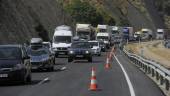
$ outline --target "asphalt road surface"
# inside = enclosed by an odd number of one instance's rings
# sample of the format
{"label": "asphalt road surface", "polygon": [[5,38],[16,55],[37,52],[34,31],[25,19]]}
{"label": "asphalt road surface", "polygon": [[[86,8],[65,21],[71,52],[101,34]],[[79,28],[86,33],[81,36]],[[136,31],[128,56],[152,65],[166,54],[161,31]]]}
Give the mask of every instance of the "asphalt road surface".
{"label": "asphalt road surface", "polygon": [[[98,57],[97,56],[93,58],[93,62],[89,63],[85,61],[75,61],[71,63],[67,63],[67,58],[58,58],[57,57],[56,62],[58,65],[55,66],[55,71],[53,72],[33,72],[32,75],[33,80],[31,84],[22,85],[14,84],[1,84],[0,87],[0,96],[164,96],[164,95],[161,90],[157,87],[155,83],[151,80],[142,72],[135,67],[124,55],[121,51],[117,50],[116,53],[116,60],[114,57],[111,65],[111,69],[107,70],[104,67],[106,59],[106,53],[103,53],[102,56]],[[92,66],[96,68],[96,72],[98,89],[101,89],[97,91],[89,91],[90,80],[91,72],[91,68]]]}

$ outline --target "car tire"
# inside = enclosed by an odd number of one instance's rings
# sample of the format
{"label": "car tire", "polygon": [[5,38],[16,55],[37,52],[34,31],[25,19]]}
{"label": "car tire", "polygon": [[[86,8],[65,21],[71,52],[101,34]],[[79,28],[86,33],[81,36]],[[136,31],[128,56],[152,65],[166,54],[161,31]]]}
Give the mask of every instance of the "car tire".
{"label": "car tire", "polygon": [[55,57],[53,61],[53,62],[55,66]]}
{"label": "car tire", "polygon": [[32,80],[31,73],[27,76],[26,81],[29,83],[31,83]]}
{"label": "car tire", "polygon": [[88,62],[92,62],[92,57],[90,57],[89,59],[88,57]]}
{"label": "car tire", "polygon": [[72,62],[74,60],[72,58],[68,58],[68,62]]}

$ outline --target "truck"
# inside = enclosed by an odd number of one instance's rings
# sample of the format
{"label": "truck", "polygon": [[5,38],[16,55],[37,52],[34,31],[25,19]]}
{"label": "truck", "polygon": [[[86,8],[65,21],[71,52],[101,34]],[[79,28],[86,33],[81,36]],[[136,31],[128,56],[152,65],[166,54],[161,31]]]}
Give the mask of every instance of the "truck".
{"label": "truck", "polygon": [[126,40],[130,41],[134,40],[134,34],[133,27],[123,27],[122,30],[122,34],[121,32],[122,36],[122,39],[126,41],[128,41]]}
{"label": "truck", "polygon": [[112,40],[112,46],[114,42],[114,44],[119,44],[121,42],[121,38],[120,31],[118,26],[111,26],[111,31],[112,37],[111,42]]}
{"label": "truck", "polygon": [[104,41],[105,44],[108,49],[110,48],[111,42],[110,44],[111,39],[111,35],[110,37],[109,33],[104,32],[104,33],[99,32],[98,34],[97,32],[96,39],[96,40],[100,40]]}
{"label": "truck", "polygon": [[100,33],[98,32],[105,33],[109,33],[110,29],[108,25],[102,25],[98,24],[97,27],[97,32]]}
{"label": "truck", "polygon": [[80,39],[89,40],[94,40],[95,38],[95,31],[94,27],[90,24],[76,24],[76,37],[77,35]]}
{"label": "truck", "polygon": [[156,38],[157,39],[164,39],[164,29],[157,29]]}
{"label": "truck", "polygon": [[53,37],[52,46],[52,48],[55,53],[55,57],[58,57],[60,55],[67,55],[68,53],[68,47],[69,49],[72,43],[73,35],[73,34],[71,30],[71,27],[65,25],[61,25],[61,26],[56,27]]}
{"label": "truck", "polygon": [[143,28],[141,29],[142,35],[141,39],[144,40],[149,40],[153,38],[153,33],[151,29],[145,28]]}

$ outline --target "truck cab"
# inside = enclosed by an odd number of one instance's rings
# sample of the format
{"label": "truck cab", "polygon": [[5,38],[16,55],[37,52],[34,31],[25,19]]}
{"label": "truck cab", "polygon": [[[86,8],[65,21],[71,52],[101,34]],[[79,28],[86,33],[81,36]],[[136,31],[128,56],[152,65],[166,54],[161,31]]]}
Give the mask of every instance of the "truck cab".
{"label": "truck cab", "polygon": [[164,37],[164,30],[162,29],[157,29],[156,38],[157,39],[163,39]]}
{"label": "truck cab", "polygon": [[106,46],[109,50],[111,44],[110,43],[111,38],[109,34],[110,33],[103,33],[99,32],[101,33],[97,33],[96,38],[96,40],[103,40],[106,45]]}
{"label": "truck cab", "polygon": [[77,24],[76,27],[76,37],[77,35],[80,39],[89,40],[95,39],[95,33],[94,28],[90,25],[92,24]]}
{"label": "truck cab", "polygon": [[58,55],[67,55],[68,53],[68,48],[70,48],[72,41],[73,36],[72,32],[68,27],[70,26],[61,26],[57,27],[54,34],[53,39],[52,47],[55,53],[55,56],[58,57]]}

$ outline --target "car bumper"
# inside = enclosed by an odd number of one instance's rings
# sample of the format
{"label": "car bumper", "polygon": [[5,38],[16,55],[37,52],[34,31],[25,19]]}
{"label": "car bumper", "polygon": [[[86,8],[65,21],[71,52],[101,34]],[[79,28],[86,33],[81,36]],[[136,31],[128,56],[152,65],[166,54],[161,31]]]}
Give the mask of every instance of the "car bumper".
{"label": "car bumper", "polygon": [[64,50],[60,51],[55,51],[55,55],[67,55],[68,54],[68,50]]}
{"label": "car bumper", "polygon": [[92,53],[94,55],[99,55],[101,52],[97,50],[93,50]]}
{"label": "car bumper", "polygon": [[0,72],[0,81],[18,81],[22,80],[26,73],[24,72],[26,72],[25,69],[21,69],[23,70],[10,71],[6,72]]}
{"label": "car bumper", "polygon": [[75,55],[69,55],[69,58],[78,59],[86,59],[92,57],[91,55],[87,54],[81,54],[77,55],[73,54]]}
{"label": "car bumper", "polygon": [[32,70],[37,69],[42,69],[49,68],[50,64],[47,62],[49,61],[45,62],[31,62],[32,67],[31,68]]}

